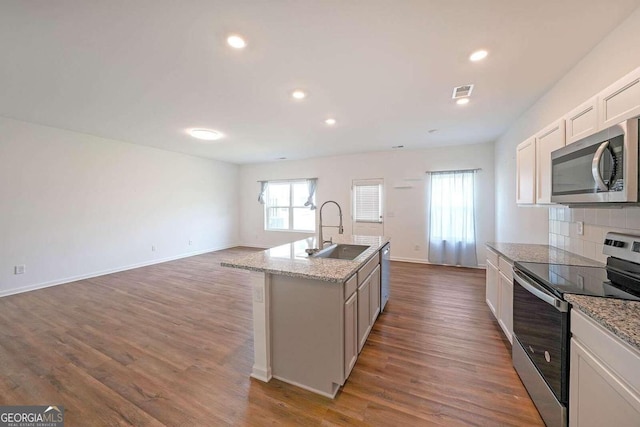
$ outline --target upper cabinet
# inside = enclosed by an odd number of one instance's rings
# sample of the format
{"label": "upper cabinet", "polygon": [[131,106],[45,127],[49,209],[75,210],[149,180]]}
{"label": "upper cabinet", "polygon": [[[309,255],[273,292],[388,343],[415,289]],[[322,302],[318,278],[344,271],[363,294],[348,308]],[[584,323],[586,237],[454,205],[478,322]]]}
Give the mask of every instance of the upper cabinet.
{"label": "upper cabinet", "polygon": [[595,133],[600,129],[598,125],[598,99],[596,95],[584,103],[570,112],[565,116],[566,126],[566,145],[570,144]]}
{"label": "upper cabinet", "polygon": [[617,81],[601,92],[598,96],[599,118],[598,122],[600,129],[604,129],[627,119],[640,115],[640,67]]}
{"label": "upper cabinet", "polygon": [[536,203],[541,204],[547,204],[551,203],[551,152],[556,150],[565,146],[565,122],[563,118],[548,126],[537,134],[535,138],[536,146]]}
{"label": "upper cabinet", "polygon": [[516,203],[520,205],[538,205],[551,204],[552,178],[551,152],[590,136],[602,130],[634,117],[640,117],[640,67],[617,81],[579,106],[570,111],[563,117],[545,128],[517,146],[516,163]]}
{"label": "upper cabinet", "polygon": [[535,145],[535,137],[532,137],[518,145],[517,149],[516,164],[516,203],[521,204],[534,204],[536,200],[535,189],[536,154]]}

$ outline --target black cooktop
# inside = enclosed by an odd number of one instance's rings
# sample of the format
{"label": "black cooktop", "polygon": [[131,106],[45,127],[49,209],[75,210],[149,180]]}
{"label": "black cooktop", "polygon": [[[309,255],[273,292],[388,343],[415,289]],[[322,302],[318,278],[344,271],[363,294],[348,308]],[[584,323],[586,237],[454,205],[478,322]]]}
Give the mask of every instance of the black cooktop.
{"label": "black cooktop", "polygon": [[640,301],[640,280],[610,267],[595,267],[526,262],[515,262],[516,267],[562,298],[564,293]]}

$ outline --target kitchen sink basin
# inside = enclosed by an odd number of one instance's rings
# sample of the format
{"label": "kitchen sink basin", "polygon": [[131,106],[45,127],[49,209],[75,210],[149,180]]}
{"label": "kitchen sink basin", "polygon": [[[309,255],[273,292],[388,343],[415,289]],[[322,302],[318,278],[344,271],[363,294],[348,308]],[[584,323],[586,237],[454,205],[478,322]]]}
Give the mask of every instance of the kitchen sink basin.
{"label": "kitchen sink basin", "polygon": [[312,257],[328,258],[348,260],[352,260],[364,252],[370,246],[365,245],[335,244],[333,244],[312,255]]}

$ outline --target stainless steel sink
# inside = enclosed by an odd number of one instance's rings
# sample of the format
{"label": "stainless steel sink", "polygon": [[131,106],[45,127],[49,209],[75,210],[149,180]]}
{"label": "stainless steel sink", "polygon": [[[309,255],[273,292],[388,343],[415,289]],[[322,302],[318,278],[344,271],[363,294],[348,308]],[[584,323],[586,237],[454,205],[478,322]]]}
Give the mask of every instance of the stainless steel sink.
{"label": "stainless steel sink", "polygon": [[350,260],[354,259],[370,247],[366,245],[335,244],[333,244],[310,256],[314,257],[327,258]]}

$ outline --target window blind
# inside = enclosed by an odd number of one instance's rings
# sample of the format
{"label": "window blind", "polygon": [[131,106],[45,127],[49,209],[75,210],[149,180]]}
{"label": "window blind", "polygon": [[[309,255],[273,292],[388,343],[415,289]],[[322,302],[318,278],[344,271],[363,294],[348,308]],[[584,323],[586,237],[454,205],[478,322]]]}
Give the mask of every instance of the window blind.
{"label": "window blind", "polygon": [[378,223],[382,221],[381,203],[382,189],[380,184],[366,184],[362,185],[356,184],[354,187],[354,220],[357,222],[376,222]]}

